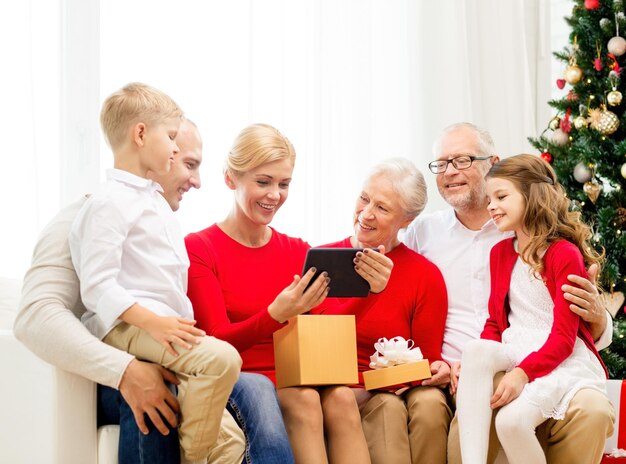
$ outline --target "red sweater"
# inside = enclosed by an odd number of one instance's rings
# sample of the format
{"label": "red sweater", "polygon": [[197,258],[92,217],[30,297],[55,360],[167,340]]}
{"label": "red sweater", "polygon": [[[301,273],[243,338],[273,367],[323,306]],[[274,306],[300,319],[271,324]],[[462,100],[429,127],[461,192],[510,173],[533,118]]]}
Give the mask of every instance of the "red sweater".
{"label": "red sweater", "polygon": [[[211,335],[231,343],[241,354],[243,361],[242,371],[262,373],[275,382],[275,367],[273,345],[273,333],[284,326],[270,316],[267,309],[281,291],[291,283],[295,274],[301,274],[309,244],[299,239],[290,237],[273,230],[271,240],[263,247],[253,248],[242,245],[228,236],[216,224],[206,229],[189,235],[185,239],[190,262],[188,285],[188,296],[192,303],[197,326]],[[357,320],[377,301],[378,295],[372,295],[367,298],[339,299],[327,299],[320,307],[324,307],[329,314],[356,314]]]}
{"label": "red sweater", "polygon": [[251,248],[234,241],[215,224],[208,228],[188,235],[185,241],[190,260],[188,294],[193,306],[197,326],[209,334],[228,342],[237,348],[243,359],[243,370],[264,374],[275,382],[275,370],[272,333],[284,326],[270,317],[267,308],[281,291],[290,284],[295,274],[301,274],[305,256],[310,246],[300,239],[290,237],[273,230],[271,239],[264,247]]}
{"label": "red sweater", "polygon": [[[447,293],[443,277],[436,265],[404,245],[400,244],[386,255],[395,263],[386,289],[378,295],[375,300],[371,298],[367,310],[360,313],[356,320],[358,362],[359,366],[359,381],[363,386],[362,372],[370,369],[370,357],[375,351],[374,344],[381,337],[391,338],[398,336],[413,340],[424,356],[430,362],[441,359],[441,349],[447,312]],[[351,247],[349,238],[342,241],[330,244],[324,247]],[[333,311],[321,308],[314,311],[328,314]]]}
{"label": "red sweater", "polygon": [[[589,349],[595,354],[603,367],[605,367],[596,349],[588,324],[569,309],[569,304],[564,298],[561,288],[564,284],[572,285],[567,279],[569,273],[587,277],[583,256],[574,244],[565,240],[559,240],[550,245],[544,257],[545,268],[542,277],[554,302],[554,319],[551,331],[544,345],[538,350],[529,354],[518,366],[528,375],[530,381],[550,373],[572,353],[577,336],[581,338]],[[491,292],[489,302],[489,317],[480,338],[493,340],[501,342],[501,334],[509,326],[508,319],[509,304],[507,295],[509,290],[512,271],[518,256],[513,244],[513,237],[497,243],[492,249],[490,259],[491,281]]]}

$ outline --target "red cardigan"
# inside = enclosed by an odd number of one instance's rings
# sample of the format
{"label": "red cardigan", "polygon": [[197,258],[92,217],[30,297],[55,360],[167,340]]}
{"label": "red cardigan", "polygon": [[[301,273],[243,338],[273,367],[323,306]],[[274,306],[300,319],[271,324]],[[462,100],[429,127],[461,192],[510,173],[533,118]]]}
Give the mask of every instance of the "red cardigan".
{"label": "red cardigan", "polygon": [[[575,245],[565,240],[559,240],[550,245],[544,257],[545,268],[542,277],[554,303],[554,318],[551,331],[545,343],[539,350],[532,352],[517,365],[528,375],[530,381],[550,373],[572,353],[577,336],[581,338],[585,344],[596,356],[607,373],[595,345],[588,324],[569,309],[569,304],[564,298],[561,288],[564,284],[571,284],[567,279],[567,275],[574,274],[587,277],[586,271],[582,255]],[[491,292],[489,300],[489,316],[480,338],[501,342],[501,334],[509,326],[508,319],[509,306],[508,295],[513,267],[519,255],[514,248],[512,237],[498,243],[492,249],[490,259],[491,283]]]}

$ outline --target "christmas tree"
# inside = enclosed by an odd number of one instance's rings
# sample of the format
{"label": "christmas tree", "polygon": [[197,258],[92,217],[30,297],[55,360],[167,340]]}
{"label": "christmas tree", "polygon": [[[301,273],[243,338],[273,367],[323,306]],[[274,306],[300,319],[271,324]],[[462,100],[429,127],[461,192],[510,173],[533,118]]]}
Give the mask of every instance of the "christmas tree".
{"label": "christmas tree", "polygon": [[542,152],[542,158],[552,164],[571,201],[571,209],[582,212],[582,219],[593,228],[592,245],[605,253],[605,262],[599,282],[607,298],[607,307],[614,315],[614,335],[612,345],[601,353],[612,378],[626,378],[626,314],[621,309],[626,288],[626,177],[626,101],[622,98],[626,90],[626,44],[626,15],[624,11],[624,0],[576,0],[571,15],[564,20],[572,27],[568,46],[553,54],[564,63],[564,79],[558,79],[556,85],[563,90],[563,97],[548,102],[556,113],[541,136],[529,139],[532,145]]}

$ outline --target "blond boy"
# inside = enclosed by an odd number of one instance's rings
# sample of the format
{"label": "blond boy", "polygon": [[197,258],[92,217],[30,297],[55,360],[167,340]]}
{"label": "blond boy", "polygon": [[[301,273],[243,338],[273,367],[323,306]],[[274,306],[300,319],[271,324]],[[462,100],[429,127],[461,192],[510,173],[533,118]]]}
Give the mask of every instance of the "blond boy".
{"label": "blond boy", "polygon": [[93,334],[112,346],[125,350],[139,358],[158,363],[175,372],[182,381],[179,396],[182,417],[179,431],[182,458],[186,461],[205,462],[211,448],[217,440],[223,410],[239,372],[241,360],[235,349],[225,342],[209,337],[195,326],[191,304],[186,295],[188,260],[181,231],[168,204],[161,194],[161,186],[147,178],[148,171],[163,175],[168,172],[178,149],[175,140],[182,119],[182,111],[172,99],[158,90],[144,84],[133,83],[112,94],[104,103],[101,113],[102,130],[114,156],[114,169],[107,171],[107,180],[87,201],[72,224],[69,241],[73,262],[81,283],[81,295],[87,310],[81,321]]}

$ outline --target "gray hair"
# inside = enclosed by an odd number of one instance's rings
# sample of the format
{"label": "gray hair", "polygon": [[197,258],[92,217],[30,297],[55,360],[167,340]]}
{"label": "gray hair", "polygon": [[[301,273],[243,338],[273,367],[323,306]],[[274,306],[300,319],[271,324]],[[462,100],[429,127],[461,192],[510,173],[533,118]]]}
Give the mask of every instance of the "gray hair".
{"label": "gray hair", "polygon": [[477,156],[492,156],[496,155],[494,142],[492,137],[488,131],[474,124],[467,122],[460,122],[447,126],[438,136],[433,145],[433,153],[435,157],[440,156],[440,150],[441,142],[445,136],[461,129],[467,129],[473,132],[476,137],[480,151],[480,153],[476,153]]}
{"label": "gray hair", "polygon": [[385,177],[391,181],[394,189],[398,195],[399,200],[407,218],[412,221],[416,217],[424,210],[427,202],[427,188],[426,183],[422,174],[415,166],[412,162],[407,159],[398,157],[385,160],[372,168],[366,180],[366,184],[372,179],[380,176]]}

